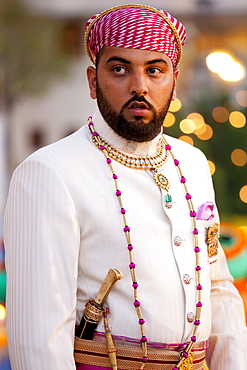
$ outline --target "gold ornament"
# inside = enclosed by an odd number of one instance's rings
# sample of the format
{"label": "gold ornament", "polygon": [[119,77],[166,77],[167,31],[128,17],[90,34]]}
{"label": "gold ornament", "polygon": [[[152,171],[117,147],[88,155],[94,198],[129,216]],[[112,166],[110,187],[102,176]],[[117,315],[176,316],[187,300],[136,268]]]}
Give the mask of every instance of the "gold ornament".
{"label": "gold ornament", "polygon": [[162,174],[157,172],[156,171],[153,175],[153,177],[158,186],[162,188],[168,192],[169,187],[170,189],[170,184],[168,179]]}
{"label": "gold ornament", "polygon": [[219,230],[219,225],[218,223],[214,223],[212,226],[208,227],[207,232],[207,238],[208,252],[208,256],[211,257],[216,256],[218,253],[218,248]]}
{"label": "gold ornament", "polygon": [[191,351],[188,355],[188,357],[184,359],[182,363],[179,368],[179,370],[192,370],[193,360],[193,355]]}

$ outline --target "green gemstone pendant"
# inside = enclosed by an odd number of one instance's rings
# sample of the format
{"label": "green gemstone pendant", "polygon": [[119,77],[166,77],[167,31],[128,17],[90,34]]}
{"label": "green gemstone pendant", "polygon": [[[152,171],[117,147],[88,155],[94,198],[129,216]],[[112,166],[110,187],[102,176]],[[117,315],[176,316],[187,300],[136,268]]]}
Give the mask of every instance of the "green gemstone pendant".
{"label": "green gemstone pendant", "polygon": [[172,198],[170,194],[167,194],[165,197],[165,201],[168,202],[172,202]]}
{"label": "green gemstone pendant", "polygon": [[165,207],[169,209],[170,208],[172,207],[172,199],[171,195],[167,193],[167,195],[165,197]]}

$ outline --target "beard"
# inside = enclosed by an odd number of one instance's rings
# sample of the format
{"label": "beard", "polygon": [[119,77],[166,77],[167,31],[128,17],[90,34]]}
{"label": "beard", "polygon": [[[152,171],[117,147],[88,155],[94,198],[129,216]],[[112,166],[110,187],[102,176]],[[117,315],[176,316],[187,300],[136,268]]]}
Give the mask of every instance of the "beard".
{"label": "beard", "polygon": [[[161,132],[161,128],[171,102],[173,94],[174,84],[171,90],[170,96],[159,113],[156,110],[145,98],[144,96],[135,95],[128,101],[124,104],[119,113],[114,110],[106,98],[99,85],[97,81],[97,103],[100,111],[104,119],[111,128],[116,133],[121,137],[130,141],[139,142],[144,142],[149,141],[153,139]],[[125,108],[133,101],[141,102],[145,102],[148,107],[153,113],[153,117],[150,121],[146,123],[143,121],[142,117],[136,116],[134,120],[130,121],[125,118],[123,113]]]}

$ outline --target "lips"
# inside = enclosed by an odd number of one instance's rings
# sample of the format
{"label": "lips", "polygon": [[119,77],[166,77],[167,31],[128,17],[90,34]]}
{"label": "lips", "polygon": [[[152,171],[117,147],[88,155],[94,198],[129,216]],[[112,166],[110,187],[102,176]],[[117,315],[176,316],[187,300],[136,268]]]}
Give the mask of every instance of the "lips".
{"label": "lips", "polygon": [[131,116],[138,117],[143,117],[143,118],[148,115],[149,115],[150,111],[150,110],[147,104],[144,102],[143,102],[134,101],[130,103],[128,107],[128,111],[130,112]]}
{"label": "lips", "polygon": [[135,101],[131,103],[128,108],[131,109],[149,109],[149,108],[146,103],[142,102]]}

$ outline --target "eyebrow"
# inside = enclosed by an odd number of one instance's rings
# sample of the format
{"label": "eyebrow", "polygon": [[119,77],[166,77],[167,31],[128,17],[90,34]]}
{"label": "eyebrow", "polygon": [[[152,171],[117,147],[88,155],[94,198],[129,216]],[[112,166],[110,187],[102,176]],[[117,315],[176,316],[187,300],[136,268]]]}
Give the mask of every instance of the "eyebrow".
{"label": "eyebrow", "polygon": [[106,63],[108,63],[112,61],[117,61],[127,64],[131,64],[131,62],[123,58],[115,56],[114,56],[110,58],[109,58]]}
{"label": "eyebrow", "polygon": [[167,67],[168,64],[166,60],[161,58],[152,60],[146,62],[145,65],[160,63],[164,63]]}
{"label": "eyebrow", "polygon": [[[108,63],[112,61],[116,61],[127,64],[131,64],[132,63],[128,60],[127,60],[124,58],[116,56],[112,56],[114,57],[109,58],[106,63]],[[145,61],[145,65],[147,65],[159,63],[164,63],[167,67],[168,65],[168,64],[166,60],[161,58],[157,59],[150,60],[146,62]]]}

